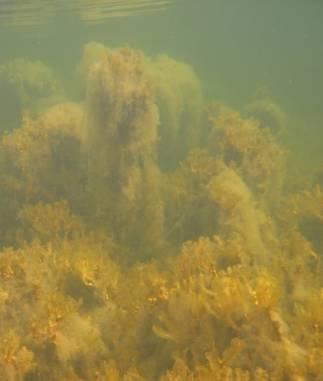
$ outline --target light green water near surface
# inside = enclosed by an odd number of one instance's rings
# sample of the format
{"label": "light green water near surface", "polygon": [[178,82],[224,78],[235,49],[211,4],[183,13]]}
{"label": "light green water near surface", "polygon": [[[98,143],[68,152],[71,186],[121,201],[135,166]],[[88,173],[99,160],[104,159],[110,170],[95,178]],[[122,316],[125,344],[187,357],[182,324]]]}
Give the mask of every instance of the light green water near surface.
{"label": "light green water near surface", "polygon": [[191,64],[201,78],[205,94],[224,100],[236,107],[241,107],[255,92],[258,87],[266,87],[277,101],[289,112],[289,135],[287,140],[307,161],[311,157],[316,160],[322,151],[318,137],[322,131],[323,63],[322,27],[323,5],[321,1],[261,1],[251,0],[237,1],[205,0],[201,1],[177,0],[167,11],[117,19],[109,19],[97,25],[85,25],[75,17],[60,14],[41,27],[0,27],[1,62],[18,57],[25,57],[42,60],[65,76],[70,77],[81,54],[83,45],[90,41],[98,41],[112,47],[118,47],[126,44],[143,50],[148,54],[166,53],[175,58]]}

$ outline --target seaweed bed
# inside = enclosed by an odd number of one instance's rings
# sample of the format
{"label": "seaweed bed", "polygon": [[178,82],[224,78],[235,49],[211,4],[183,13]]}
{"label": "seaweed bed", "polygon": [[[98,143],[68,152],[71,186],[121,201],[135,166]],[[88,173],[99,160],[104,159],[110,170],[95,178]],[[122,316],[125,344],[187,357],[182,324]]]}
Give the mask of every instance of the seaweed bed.
{"label": "seaweed bed", "polygon": [[110,49],[98,43],[88,43],[68,87],[43,63],[19,59],[0,65],[0,80],[12,94],[14,115],[0,120],[0,243],[0,367],[1,381],[80,381],[84,380],[135,381],[225,381],[316,381],[323,380],[323,191],[323,169],[300,177],[294,174],[280,138],[287,119],[280,107],[268,96],[257,100],[238,113],[223,103],[204,100],[199,80],[191,67],[167,56],[149,57],[131,48]]}

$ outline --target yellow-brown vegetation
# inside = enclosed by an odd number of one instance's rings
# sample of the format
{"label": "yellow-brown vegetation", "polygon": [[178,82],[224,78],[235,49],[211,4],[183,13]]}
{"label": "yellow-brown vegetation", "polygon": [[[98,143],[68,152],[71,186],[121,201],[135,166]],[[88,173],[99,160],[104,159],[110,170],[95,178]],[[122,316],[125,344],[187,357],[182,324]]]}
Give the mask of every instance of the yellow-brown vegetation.
{"label": "yellow-brown vegetation", "polygon": [[0,381],[323,381],[323,241],[323,193],[320,181],[310,185],[301,181],[295,191],[287,182],[284,147],[278,142],[270,126],[254,119],[245,119],[225,105],[214,103],[204,106],[198,81],[190,68],[167,57],[148,58],[141,52],[128,48],[113,50],[94,44],[87,46],[80,68],[86,88],[86,96],[82,104],[60,103],[33,114],[25,113],[21,127],[2,135],[0,143]]}

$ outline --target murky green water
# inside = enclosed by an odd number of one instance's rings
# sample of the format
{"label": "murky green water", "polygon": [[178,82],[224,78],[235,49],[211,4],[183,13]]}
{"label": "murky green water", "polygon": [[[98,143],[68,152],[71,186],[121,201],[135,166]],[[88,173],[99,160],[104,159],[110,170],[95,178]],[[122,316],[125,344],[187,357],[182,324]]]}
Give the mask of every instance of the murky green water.
{"label": "murky green water", "polygon": [[0,381],[224,381],[323,381],[323,96],[323,1],[189,0],[135,0],[52,2],[0,1]]}

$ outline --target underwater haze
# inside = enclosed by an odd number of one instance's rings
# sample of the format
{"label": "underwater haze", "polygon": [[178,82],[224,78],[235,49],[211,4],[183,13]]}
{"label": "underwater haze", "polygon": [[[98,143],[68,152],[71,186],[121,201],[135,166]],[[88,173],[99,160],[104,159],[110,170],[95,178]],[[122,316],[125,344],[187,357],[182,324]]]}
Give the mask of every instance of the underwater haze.
{"label": "underwater haze", "polygon": [[0,0],[0,381],[323,381],[323,0],[70,0]]}

